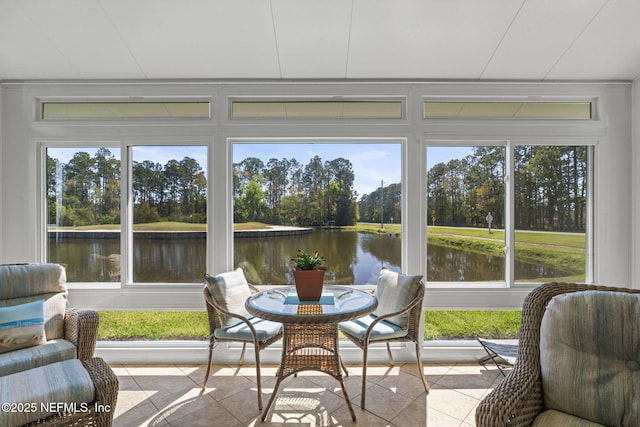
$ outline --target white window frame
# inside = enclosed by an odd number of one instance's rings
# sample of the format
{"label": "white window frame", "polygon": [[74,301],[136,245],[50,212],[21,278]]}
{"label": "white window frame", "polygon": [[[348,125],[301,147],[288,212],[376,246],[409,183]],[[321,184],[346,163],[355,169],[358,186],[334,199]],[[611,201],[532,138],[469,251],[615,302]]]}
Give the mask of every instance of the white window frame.
{"label": "white window frame", "polygon": [[505,225],[504,229],[505,235],[504,249],[505,255],[505,269],[504,280],[496,281],[475,281],[453,282],[431,281],[426,282],[428,288],[483,288],[487,289],[496,288],[514,288],[523,287],[528,289],[539,285],[539,282],[515,281],[515,231],[514,227],[515,203],[515,183],[513,178],[515,174],[514,151],[516,146],[581,146],[588,147],[587,164],[587,208],[586,241],[586,266],[585,283],[594,283],[593,265],[594,249],[593,242],[594,212],[593,205],[594,201],[593,174],[594,150],[598,143],[598,139],[586,138],[579,140],[572,138],[560,137],[551,139],[531,137],[503,140],[491,140],[485,139],[479,140],[467,139],[463,140],[451,139],[425,139],[425,152],[430,147],[452,147],[501,146],[505,148],[505,163],[506,167],[505,182],[505,202],[504,211]]}
{"label": "white window frame", "polygon": [[[583,143],[588,139],[595,148],[590,166],[596,170],[590,176],[597,183],[589,188],[597,194],[600,179],[607,173],[598,167],[602,153],[596,146],[603,142],[619,147],[626,136],[625,119],[615,115],[622,112],[628,84],[620,83],[582,84],[426,82],[212,82],[192,83],[169,82],[161,84],[22,83],[6,86],[5,95],[7,102],[19,104],[11,110],[29,113],[9,115],[14,120],[6,124],[7,140],[19,140],[31,145],[29,155],[19,152],[21,158],[31,157],[35,152],[36,162],[27,166],[38,178],[40,190],[30,182],[24,187],[29,190],[27,208],[35,207],[39,224],[43,224],[42,169],[44,159],[35,146],[44,143],[76,146],[80,143],[111,146],[112,142],[152,140],[157,145],[158,135],[176,140],[181,137],[203,140],[209,147],[209,217],[217,219],[208,223],[208,272],[224,271],[233,265],[230,230],[232,219],[231,209],[224,200],[230,201],[230,151],[228,141],[234,138],[370,138],[404,138],[406,142],[403,152],[403,212],[419,212],[420,218],[403,225],[403,267],[409,275],[425,272],[426,252],[426,161],[426,140],[491,140],[526,141],[536,144],[547,138],[552,142],[575,137],[574,145]],[[293,123],[286,120],[232,121],[228,114],[229,98],[282,98],[283,94],[304,99],[315,99],[336,96],[370,98],[396,97],[405,99],[406,117],[398,120],[297,120]],[[142,120],[105,121],[41,121],[36,114],[38,100],[83,99],[99,100],[124,93],[156,98],[212,99],[212,120],[172,120],[169,124]],[[592,99],[593,115],[591,120],[508,120],[422,119],[424,99],[464,99],[485,100],[525,98],[568,100]],[[70,300],[76,307],[126,310],[203,309],[201,286],[136,286],[113,288],[70,289]],[[517,286],[477,289],[466,287],[428,288],[424,309],[517,309],[532,287]],[[17,246],[17,256],[44,261],[42,228],[33,232],[35,238]],[[611,261],[611,266],[603,264],[606,278],[621,278],[623,282],[630,276],[623,271],[626,264],[603,255],[601,246],[598,256]],[[594,253],[592,276],[597,283],[600,279],[597,260]],[[597,233],[589,240],[594,247],[604,228],[599,224]],[[610,167],[615,156],[607,149],[604,163]],[[14,143],[1,148],[11,155],[18,151]],[[462,345],[446,342],[446,354]],[[16,232],[4,230],[4,235],[15,241]],[[606,250],[611,247],[611,239],[602,239]],[[620,232],[616,230],[615,241],[620,240]],[[5,189],[10,197],[16,192]],[[5,258],[9,252],[3,247]],[[616,184],[622,180],[616,175]]]}

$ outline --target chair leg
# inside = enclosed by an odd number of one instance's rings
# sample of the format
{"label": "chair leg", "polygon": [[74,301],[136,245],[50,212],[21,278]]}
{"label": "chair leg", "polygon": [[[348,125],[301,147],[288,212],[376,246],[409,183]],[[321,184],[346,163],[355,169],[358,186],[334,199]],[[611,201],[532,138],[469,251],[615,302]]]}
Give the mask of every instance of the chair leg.
{"label": "chair leg", "polygon": [[246,342],[244,342],[243,345],[240,357],[239,364],[240,366],[243,365],[245,353],[246,346]]}
{"label": "chair leg", "polygon": [[348,377],[349,373],[346,367],[343,362],[341,357],[339,358],[340,364],[345,374],[346,377],[347,375]]}
{"label": "chair leg", "polygon": [[423,365],[422,364],[420,354],[420,346],[418,342],[415,342],[416,349],[417,367],[418,365],[419,374],[423,384],[426,393],[428,394],[429,392],[429,387],[426,379],[424,375]]}
{"label": "chair leg", "polygon": [[361,401],[361,409],[365,410],[365,403],[366,381],[367,361],[368,351],[368,347],[366,344],[363,348],[363,365],[362,378]]}
{"label": "chair leg", "polygon": [[390,342],[386,342],[386,346],[388,354],[388,358],[391,366],[394,366],[394,361],[392,355],[392,354],[389,343]]}
{"label": "chair leg", "polygon": [[208,380],[211,368],[212,361],[213,343],[210,343],[209,347],[209,351],[207,369],[205,375],[205,376],[202,387],[202,391],[204,391]]}
{"label": "chair leg", "polygon": [[[258,403],[258,409],[261,410],[263,409],[262,395],[261,386],[260,363],[260,360],[259,355],[260,349],[258,345],[255,345],[255,352],[256,374],[257,383]],[[244,351],[244,346],[243,349]]]}

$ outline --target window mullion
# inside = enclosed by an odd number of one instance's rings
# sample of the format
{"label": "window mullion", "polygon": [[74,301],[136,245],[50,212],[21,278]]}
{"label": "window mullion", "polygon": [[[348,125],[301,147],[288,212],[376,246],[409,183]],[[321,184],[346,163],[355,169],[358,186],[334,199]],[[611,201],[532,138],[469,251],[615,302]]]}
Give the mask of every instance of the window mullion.
{"label": "window mullion", "polygon": [[121,270],[121,286],[123,287],[132,283],[133,247],[133,199],[132,190],[133,192],[132,180],[131,147],[123,145],[121,149],[121,195]]}
{"label": "window mullion", "polygon": [[512,141],[508,141],[506,149],[506,165],[507,169],[505,177],[505,280],[508,287],[511,287],[515,281],[515,232],[514,228],[515,220],[515,172],[514,149],[514,145]]}

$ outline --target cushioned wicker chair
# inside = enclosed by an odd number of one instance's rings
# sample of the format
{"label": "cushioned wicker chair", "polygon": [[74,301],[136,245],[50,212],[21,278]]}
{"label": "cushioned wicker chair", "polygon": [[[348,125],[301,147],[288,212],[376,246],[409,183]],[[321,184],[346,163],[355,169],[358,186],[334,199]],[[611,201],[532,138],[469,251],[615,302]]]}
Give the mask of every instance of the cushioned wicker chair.
{"label": "cushioned wicker chair", "polygon": [[[0,265],[0,402],[24,403],[24,410],[13,412],[0,412],[0,425],[38,425],[111,426],[118,392],[118,378],[103,359],[93,357],[99,319],[98,313],[92,310],[76,310],[69,308],[67,300],[66,271],[63,265],[50,263]],[[53,405],[50,410],[42,407],[48,403],[66,404],[59,407]]]}
{"label": "cushioned wicker chair", "polygon": [[210,336],[208,362],[207,369],[202,387],[204,391],[208,380],[212,363],[212,355],[214,347],[220,342],[242,342],[243,345],[239,363],[242,366],[247,342],[254,345],[257,382],[258,406],[261,411],[263,406],[262,400],[259,352],[282,337],[282,324],[276,323],[254,317],[247,313],[244,307],[245,302],[252,292],[257,292],[257,289],[248,283],[242,269],[239,268],[233,271],[220,274],[216,276],[205,275],[205,285],[203,290],[208,314]]}
{"label": "cushioned wicker chair", "polygon": [[[422,315],[422,304],[425,292],[422,276],[409,276],[383,269],[381,272],[375,294],[379,303],[375,312],[365,317],[350,321],[339,323],[339,330],[351,341],[363,351],[363,364],[361,402],[361,409],[365,408],[366,378],[368,349],[370,344],[385,342],[390,363],[394,365],[389,342],[413,342],[415,346],[418,369],[425,391],[430,392],[424,374],[420,356],[420,338],[419,334]],[[346,367],[342,367],[347,372]]]}
{"label": "cushioned wicker chair", "polygon": [[20,309],[24,311],[29,304],[42,304],[38,308],[42,313],[37,316],[43,320],[43,330],[39,333],[40,339],[21,342],[29,335],[34,335],[33,331],[27,331],[21,336],[20,328],[4,329],[0,335],[0,376],[6,375],[69,359],[89,360],[93,357],[96,342],[99,319],[98,312],[91,310],[76,310],[69,307],[67,299],[66,271],[63,265],[50,263],[19,264],[0,265],[0,307],[7,309],[11,307],[15,312],[11,315],[21,317]]}
{"label": "cushioned wicker chair", "polygon": [[568,283],[547,283],[530,292],[523,305],[518,356],[513,370],[493,391],[482,400],[476,411],[476,424],[480,427],[513,426],[530,426],[535,420],[538,425],[639,425],[637,391],[640,383],[639,370],[640,341],[637,320],[640,313],[640,290]]}

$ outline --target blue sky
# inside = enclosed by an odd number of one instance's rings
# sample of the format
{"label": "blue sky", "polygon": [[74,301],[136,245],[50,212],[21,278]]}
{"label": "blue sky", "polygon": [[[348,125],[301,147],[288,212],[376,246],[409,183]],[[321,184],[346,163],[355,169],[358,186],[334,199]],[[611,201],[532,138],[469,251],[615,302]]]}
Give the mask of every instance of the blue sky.
{"label": "blue sky", "polygon": [[[359,197],[378,189],[382,179],[385,185],[401,182],[401,145],[396,143],[332,144],[328,143],[274,143],[270,144],[238,143],[233,144],[233,162],[239,162],[248,157],[259,157],[265,164],[272,158],[296,158],[304,167],[314,155],[319,155],[323,162],[343,157],[351,161],[355,176],[354,188]],[[171,159],[181,160],[185,157],[193,157],[203,168],[207,161],[206,146],[135,146],[133,152],[134,160],[138,161],[149,160],[164,165]],[[427,169],[440,162],[446,163],[453,158],[462,158],[471,152],[471,147],[429,147],[427,161]],[[96,148],[49,148],[49,154],[65,163],[78,151],[86,151],[93,155]],[[114,148],[110,151],[119,158],[119,150]]]}
{"label": "blue sky", "polygon": [[385,186],[394,183],[399,183],[401,179],[401,145],[386,143],[350,144],[307,143],[255,144],[244,144],[236,143],[233,147],[233,162],[236,163],[248,157],[258,157],[266,164],[270,158],[287,159],[295,158],[303,166],[309,163],[310,159],[317,155],[325,162],[341,157],[348,159],[352,164],[355,177],[354,188],[359,197],[378,189],[383,179]]}

